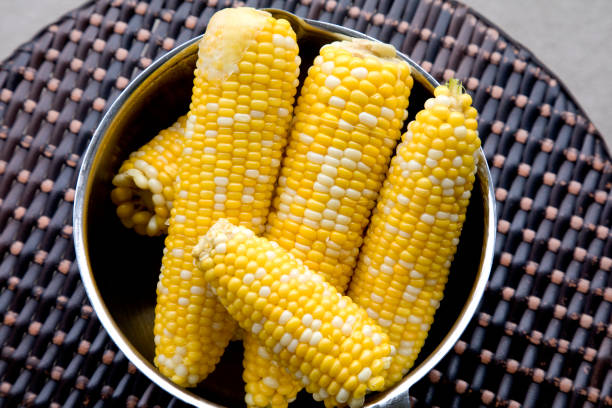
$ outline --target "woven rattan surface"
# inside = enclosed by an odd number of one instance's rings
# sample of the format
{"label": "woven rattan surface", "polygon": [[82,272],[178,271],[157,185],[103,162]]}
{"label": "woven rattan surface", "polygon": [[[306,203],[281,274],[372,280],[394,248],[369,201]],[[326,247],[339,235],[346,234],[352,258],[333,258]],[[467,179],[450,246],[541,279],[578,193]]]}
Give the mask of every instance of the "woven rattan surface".
{"label": "woven rattan surface", "polygon": [[[526,407],[599,407],[612,405],[612,274],[612,240],[610,230],[612,211],[612,165],[604,142],[567,90],[530,52],[468,8],[454,2],[406,0],[272,0],[246,1],[249,6],[283,8],[301,16],[341,24],[394,44],[440,80],[453,76],[463,81],[480,113],[480,134],[493,177],[499,218],[494,267],[482,305],[453,351],[411,391],[416,406],[463,407],[493,406]],[[181,405],[134,368],[110,340],[88,302],[80,280],[72,242],[72,216],[74,189],[80,160],[105,109],[137,74],[166,51],[203,32],[213,11],[236,3],[219,1],[133,0],[98,0],[73,11],[20,47],[0,67],[0,392],[0,406],[91,407],[124,406],[160,407]]]}

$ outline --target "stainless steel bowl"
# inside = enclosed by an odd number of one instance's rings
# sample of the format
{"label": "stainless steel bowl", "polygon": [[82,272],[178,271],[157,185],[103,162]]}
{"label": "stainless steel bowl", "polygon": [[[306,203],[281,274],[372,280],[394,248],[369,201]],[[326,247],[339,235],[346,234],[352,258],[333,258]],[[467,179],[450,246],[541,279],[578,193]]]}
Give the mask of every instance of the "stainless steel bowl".
{"label": "stainless steel bowl", "polygon": [[[142,237],[123,227],[116,218],[114,205],[110,201],[111,180],[123,160],[133,151],[188,110],[199,37],[178,47],[159,59],[133,80],[107,112],[95,133],[83,161],[77,185],[73,225],[77,260],[86,291],[97,315],[112,339],[132,363],[157,385],[179,399],[199,407],[241,406],[243,399],[243,386],[241,380],[242,349],[239,341],[231,344],[214,372],[197,388],[187,389],[177,386],[160,374],[154,366],[153,325],[156,286],[163,249],[163,239]],[[477,181],[445,294],[426,342],[414,367],[399,384],[383,393],[373,393],[367,397],[366,407],[409,406],[409,388],[428,373],[454,345],[472,317],[483,294],[492,264],[495,234],[495,204],[489,171],[481,150]],[[304,67],[308,67],[322,45],[346,37],[370,38],[362,34],[333,24],[304,20],[282,10],[268,10],[276,16],[288,19],[297,33]],[[437,82],[404,54],[399,55],[412,66],[416,81],[410,99],[409,109],[412,117],[431,94]],[[309,395],[303,394],[293,403],[293,407],[311,407],[315,403]]]}

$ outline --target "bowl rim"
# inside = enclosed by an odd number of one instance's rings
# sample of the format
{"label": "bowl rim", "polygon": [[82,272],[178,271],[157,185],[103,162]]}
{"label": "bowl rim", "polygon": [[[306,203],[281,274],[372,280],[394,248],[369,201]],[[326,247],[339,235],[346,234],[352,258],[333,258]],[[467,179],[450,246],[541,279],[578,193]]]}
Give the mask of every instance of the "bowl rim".
{"label": "bowl rim", "polygon": [[[150,75],[169,61],[190,55],[203,35],[200,35],[189,40],[158,58],[134,78],[111,105],[99,123],[87,147],[78,175],[73,213],[74,243],[79,272],[89,300],[99,320],[111,339],[134,365],[154,383],[173,396],[195,406],[224,408],[224,406],[207,400],[172,382],[160,373],[131,343],[119,328],[102,298],[95,280],[85,242],[86,227],[84,222],[91,181],[89,177],[101,144],[114,118],[134,92],[145,82]],[[419,365],[415,367],[399,382],[391,388],[377,395],[366,407],[381,407],[400,402],[408,402],[409,388],[426,375],[452,348],[468,325],[476,310],[484,293],[492,267],[495,237],[496,213],[491,174],[481,147],[478,153],[478,173],[481,186],[484,213],[483,244],[479,269],[468,299],[449,331],[435,348]],[[380,42],[381,41],[354,30],[330,23],[298,17],[284,10],[265,9],[275,15],[295,19],[317,29],[323,30],[330,34],[337,34]],[[439,84],[430,74],[406,55],[397,51],[398,56],[408,62],[415,77],[424,87],[431,91]]]}

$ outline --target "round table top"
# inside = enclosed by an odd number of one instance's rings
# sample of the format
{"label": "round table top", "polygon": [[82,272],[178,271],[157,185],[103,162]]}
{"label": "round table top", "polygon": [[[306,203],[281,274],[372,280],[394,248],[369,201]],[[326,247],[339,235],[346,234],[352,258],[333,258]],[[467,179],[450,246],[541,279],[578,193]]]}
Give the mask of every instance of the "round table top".
{"label": "round table top", "polygon": [[[302,17],[340,24],[393,44],[441,81],[454,76],[463,82],[480,113],[479,132],[493,178],[499,220],[494,265],[482,304],[469,326],[448,356],[410,391],[416,406],[602,407],[612,405],[612,328],[611,322],[612,271],[612,165],[606,144],[566,88],[537,58],[476,12],[456,1],[428,0],[301,0],[248,0],[242,6],[283,8]],[[88,302],[79,275],[72,240],[72,209],[78,168],[89,141],[105,110],[136,75],[172,48],[203,32],[211,15],[220,8],[238,4],[229,1],[127,0],[96,0],[70,12],[17,49],[0,67],[0,316],[0,406],[176,406],[180,405],[138,371],[112,343]]]}

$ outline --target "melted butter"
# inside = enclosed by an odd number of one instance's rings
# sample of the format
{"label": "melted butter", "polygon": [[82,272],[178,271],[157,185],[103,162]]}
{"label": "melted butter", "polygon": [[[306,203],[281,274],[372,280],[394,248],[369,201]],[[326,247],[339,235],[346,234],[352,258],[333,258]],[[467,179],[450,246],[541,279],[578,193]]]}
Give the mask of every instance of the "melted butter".
{"label": "melted butter", "polygon": [[389,60],[399,60],[396,56],[396,49],[392,45],[368,40],[366,39],[353,39],[349,41],[340,41],[329,44],[343,48],[351,52],[354,56],[362,58],[369,57],[374,57]]}
{"label": "melted butter", "polygon": [[270,13],[246,7],[239,8],[228,8],[220,10],[213,15],[209,23],[206,31],[199,45],[197,69],[209,80],[222,80],[227,78],[233,73],[238,71],[238,64],[244,52],[254,43],[258,33],[262,30],[268,19],[272,18]]}

